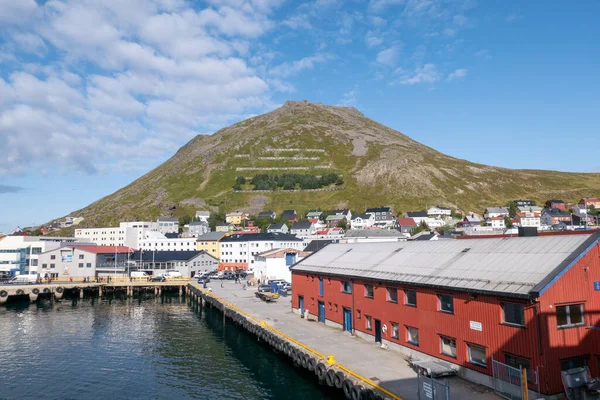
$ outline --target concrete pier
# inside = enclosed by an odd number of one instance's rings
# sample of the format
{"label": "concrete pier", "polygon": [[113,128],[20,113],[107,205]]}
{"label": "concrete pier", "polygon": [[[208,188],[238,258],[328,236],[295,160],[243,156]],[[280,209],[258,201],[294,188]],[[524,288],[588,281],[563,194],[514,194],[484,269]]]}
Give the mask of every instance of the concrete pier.
{"label": "concrete pier", "polygon": [[[340,329],[316,322],[303,319],[291,310],[291,297],[280,297],[275,303],[267,303],[255,297],[256,288],[249,287],[243,291],[240,285],[225,282],[222,289],[218,283],[211,285],[211,292],[196,284],[190,284],[190,288],[203,298],[202,302],[207,303],[221,310],[227,317],[264,341],[288,355],[301,364],[305,364],[305,358],[313,359],[324,365],[330,375],[336,375],[352,382],[353,386],[372,389],[377,398],[416,400],[418,383],[416,373],[408,364],[404,356],[396,351],[383,349],[376,343],[360,339]],[[459,399],[478,399],[485,400],[500,399],[491,389],[468,382],[458,377],[439,379],[450,383],[451,398]],[[289,350],[288,345],[292,345],[295,350]]]}

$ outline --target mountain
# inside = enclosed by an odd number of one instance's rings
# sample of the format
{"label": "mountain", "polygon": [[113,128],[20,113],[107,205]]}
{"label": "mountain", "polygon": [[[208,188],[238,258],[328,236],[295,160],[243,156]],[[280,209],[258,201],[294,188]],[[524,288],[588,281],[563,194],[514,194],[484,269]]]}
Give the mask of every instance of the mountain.
{"label": "mountain", "polygon": [[[330,106],[302,101],[291,101],[274,111],[242,121],[210,135],[199,135],[178,150],[172,158],[127,186],[69,215],[84,217],[83,226],[106,226],[124,220],[135,220],[169,216],[193,215],[196,210],[246,210],[254,214],[263,209],[279,212],[290,207],[302,213],[312,208],[331,209],[345,206],[360,212],[367,206],[393,205],[395,211],[419,210],[437,204],[456,208],[464,212],[481,212],[485,206],[503,205],[510,199],[528,198],[543,202],[549,198],[560,198],[566,201],[575,201],[582,197],[600,194],[600,174],[572,173],[537,170],[515,170],[478,164],[446,155],[415,141],[403,134],[367,118],[355,108]],[[257,174],[281,174],[287,172],[320,175],[336,172],[345,182],[326,191],[297,191],[253,192],[249,183],[241,187],[251,192],[233,192],[232,188],[238,176],[250,178]],[[508,147],[494,150],[509,152]]]}

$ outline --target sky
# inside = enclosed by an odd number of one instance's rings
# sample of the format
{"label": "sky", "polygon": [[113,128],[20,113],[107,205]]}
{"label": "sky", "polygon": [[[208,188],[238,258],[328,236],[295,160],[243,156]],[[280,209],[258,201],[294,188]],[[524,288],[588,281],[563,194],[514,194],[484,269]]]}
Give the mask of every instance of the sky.
{"label": "sky", "polygon": [[589,172],[600,171],[598,140],[600,133],[600,50],[598,46],[600,2],[583,0],[575,4],[543,1],[409,0],[126,0],[0,0],[0,231],[43,223],[85,206],[131,182],[169,158],[196,134],[210,134],[237,121],[278,108],[287,100],[304,100],[355,107],[368,116],[446,154],[476,162],[507,167]]}

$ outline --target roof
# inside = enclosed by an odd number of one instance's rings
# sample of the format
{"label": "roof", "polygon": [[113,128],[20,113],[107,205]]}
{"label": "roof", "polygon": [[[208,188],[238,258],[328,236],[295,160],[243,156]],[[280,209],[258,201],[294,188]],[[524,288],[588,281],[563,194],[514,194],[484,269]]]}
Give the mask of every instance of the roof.
{"label": "roof", "polygon": [[281,223],[273,223],[275,224],[270,224],[267,228],[267,230],[279,230],[283,229],[283,228],[285,224]]}
{"label": "roof", "polygon": [[397,219],[399,226],[404,227],[416,227],[417,225],[413,218],[399,218]]}
{"label": "roof", "polygon": [[560,274],[589,249],[598,243],[600,236],[599,232],[592,235],[564,235],[529,237],[400,242],[332,244],[291,267],[292,271],[319,273],[327,275],[363,278],[419,286],[447,288],[471,292],[491,293],[509,296],[526,297],[539,297]]}
{"label": "roof", "polygon": [[358,229],[356,230],[351,230],[347,231],[344,237],[347,238],[353,238],[360,237],[358,238],[369,237],[405,237],[405,235],[396,230],[370,229],[372,230],[366,229]]}
{"label": "roof", "polygon": [[351,219],[353,221],[357,219],[357,218],[366,219],[371,219],[372,217],[372,215],[370,214],[355,214],[357,215],[353,215]]}
{"label": "roof", "polygon": [[263,211],[258,214],[258,217],[265,216],[270,216],[275,215],[275,212],[273,211]]}
{"label": "roof", "polygon": [[552,200],[547,200],[546,204],[547,203],[564,203],[564,201],[559,199],[550,199]]}
{"label": "roof", "polygon": [[553,216],[571,217],[571,213],[561,210],[557,208],[546,208],[541,212],[544,214],[550,214]]}
{"label": "roof", "polygon": [[408,239],[408,240],[415,241],[428,241],[433,239],[433,238],[437,235],[433,232],[422,231]]}
{"label": "roof", "polygon": [[478,217],[474,216],[466,216],[465,219],[466,220],[469,222],[481,222],[481,221]]}
{"label": "roof", "polygon": [[489,218],[489,220],[494,221],[504,221],[504,217],[500,216],[496,217],[493,217]]}
{"label": "roof", "polygon": [[537,212],[542,211],[542,207],[538,206],[518,206],[520,207],[516,207],[521,211],[533,211],[531,212],[539,211]]}
{"label": "roof", "polygon": [[291,229],[292,230],[301,230],[312,229],[310,228],[314,225],[310,222],[296,222],[292,224]]}
{"label": "roof", "polygon": [[345,218],[345,215],[339,214],[335,214],[333,215],[329,215],[326,217],[326,221],[330,221],[341,220]]}
{"label": "roof", "polygon": [[104,254],[125,253],[134,252],[132,248],[124,246],[80,246],[70,245],[64,247],[69,247],[83,251],[98,254]]}
{"label": "roof", "polygon": [[436,208],[440,210],[451,211],[451,209],[449,208],[438,206],[437,205],[432,207],[429,209]]}
{"label": "roof", "polygon": [[230,223],[226,223],[226,222],[224,223],[218,223],[214,226],[229,226],[233,225]]}
{"label": "roof", "polygon": [[272,249],[255,255],[258,256],[268,258],[282,258],[286,256],[286,254],[293,253],[297,254],[302,257],[306,257],[310,254],[305,251],[291,248],[280,248],[276,249]]}
{"label": "roof", "polygon": [[296,217],[296,215],[297,215],[295,210],[284,210],[282,214],[282,218],[292,216],[292,217]]}
{"label": "roof", "polygon": [[350,209],[336,209],[332,211],[332,214],[336,215],[339,214],[348,214],[349,210]]}
{"label": "roof", "polygon": [[427,212],[422,211],[419,211],[415,212],[406,212],[405,215],[408,218],[420,217],[421,218],[427,218],[428,216]]}
{"label": "roof", "polygon": [[335,242],[332,240],[312,240],[307,246],[304,250],[306,252],[315,252],[320,250],[326,246]]}
{"label": "roof", "polygon": [[196,211],[195,215],[200,216],[210,216],[210,211]]}
{"label": "roof", "polygon": [[[141,256],[143,261],[165,262],[174,261],[188,261],[199,255],[204,254],[215,259],[217,259],[204,251],[142,251]],[[132,261],[136,261],[140,259],[140,251],[137,251],[132,254],[130,258]]]}
{"label": "roof", "polygon": [[215,241],[220,239],[226,235],[226,233],[222,232],[209,232],[204,234],[197,237],[197,241]]}
{"label": "roof", "polygon": [[180,221],[176,218],[166,217],[159,217],[157,220],[161,222],[178,222]]}
{"label": "roof", "polygon": [[321,211],[312,211],[307,213],[307,217],[318,217],[322,215],[324,213]]}
{"label": "roof", "polygon": [[237,242],[260,241],[302,241],[302,239],[298,238],[294,235],[287,234],[275,232],[270,232],[268,233],[260,233],[238,234],[233,234],[222,239],[221,238],[221,242]]}
{"label": "roof", "polygon": [[208,226],[208,223],[205,221],[193,221],[188,224],[191,226],[201,225],[204,226]]}
{"label": "roof", "polygon": [[391,207],[378,207],[376,208],[368,208],[366,209],[366,213],[379,212],[391,212]]}
{"label": "roof", "polygon": [[509,212],[508,208],[506,207],[489,207],[484,210],[488,213],[501,213],[508,214]]}
{"label": "roof", "polygon": [[231,216],[243,216],[244,214],[243,212],[235,211],[236,212],[231,212],[226,214],[226,217]]}

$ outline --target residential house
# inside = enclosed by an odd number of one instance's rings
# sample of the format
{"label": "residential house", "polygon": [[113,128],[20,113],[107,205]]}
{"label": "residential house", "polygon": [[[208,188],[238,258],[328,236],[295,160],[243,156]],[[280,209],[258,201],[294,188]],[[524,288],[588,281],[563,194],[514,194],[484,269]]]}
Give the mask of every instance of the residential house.
{"label": "residential house", "polygon": [[194,277],[199,275],[217,270],[219,263],[217,258],[205,251],[138,251],[132,254],[129,261],[135,263],[137,270],[146,272],[150,275],[155,276],[163,274],[169,271],[177,271],[184,277]]}
{"label": "residential house", "polygon": [[263,211],[259,213],[257,217],[259,219],[263,218],[273,220],[277,219],[276,218],[276,213],[273,211]]}
{"label": "residential house", "polygon": [[286,234],[290,231],[289,230],[288,226],[284,223],[272,223],[274,224],[270,224],[267,228],[267,233],[281,233]]}
{"label": "residential house", "polygon": [[226,222],[237,226],[242,225],[245,220],[247,216],[245,213],[237,211],[226,214]]}
{"label": "residential house", "polygon": [[505,220],[505,216],[494,216],[496,217],[491,217],[486,219],[486,221],[487,225],[492,227],[493,228],[497,228],[501,229],[506,228]]}
{"label": "residential house", "polygon": [[344,215],[340,214],[331,214],[333,215],[328,215],[326,218],[326,226],[331,228],[336,227],[339,225],[342,220],[347,220],[347,219]]}
{"label": "residential house", "polygon": [[357,214],[352,217],[350,224],[350,228],[354,230],[360,230],[373,227],[375,223],[375,214]]}
{"label": "residential house", "polygon": [[557,224],[560,222],[564,222],[571,223],[572,217],[570,213],[558,207],[555,208],[546,208],[542,211],[541,218],[541,225],[548,226],[552,226]]}
{"label": "residential house", "polygon": [[110,276],[127,276],[128,269],[129,265],[128,261],[133,253],[133,249],[123,246],[99,246],[90,244],[84,245],[76,245],[72,243],[39,254],[39,263],[44,274],[57,279],[105,277]]}
{"label": "residential house", "polygon": [[487,220],[491,218],[498,217],[503,217],[509,215],[509,211],[507,207],[489,207],[485,209],[484,215],[484,219]]}
{"label": "residential house", "polygon": [[246,270],[253,269],[254,259],[255,255],[269,250],[285,248],[293,248],[299,250],[304,250],[303,240],[292,235],[279,233],[261,233],[259,234],[232,234],[221,239],[220,244],[220,253],[221,255],[219,269],[235,270],[240,269]]}
{"label": "residential house", "polygon": [[293,223],[294,222],[298,222],[298,218],[297,214],[295,210],[284,210],[281,216],[282,220],[285,221]]}
{"label": "residential house", "polygon": [[307,220],[312,221],[310,222],[317,223],[318,221],[322,221],[322,217],[323,213],[322,211],[310,211],[312,212],[308,212],[306,216]]}
{"label": "residential house", "polygon": [[208,220],[210,216],[210,212],[208,211],[196,211],[195,215],[195,219],[199,221],[209,222],[208,221]]}
{"label": "residential house", "polygon": [[197,251],[204,251],[209,254],[218,259],[220,259],[220,248],[219,243],[222,238],[226,236],[227,233],[223,232],[209,232],[197,237],[196,246]]}
{"label": "residential house", "polygon": [[311,235],[315,232],[314,224],[311,222],[296,222],[291,225],[290,234],[295,235],[300,238],[305,238]]}
{"label": "residential house", "polygon": [[343,238],[345,234],[344,230],[341,228],[334,227],[336,228],[328,228],[317,230],[312,234],[304,239],[309,239],[309,243],[313,240],[338,240]]}
{"label": "residential house", "polygon": [[566,206],[563,200],[553,199],[549,200],[547,200],[545,204],[545,208],[552,209],[566,210]]}
{"label": "residential house", "polygon": [[207,222],[203,221],[194,221],[189,223],[189,235],[192,237],[198,237],[207,233],[210,232],[210,228]]}
{"label": "residential house", "polygon": [[477,216],[473,214],[471,215],[465,216],[462,222],[462,226],[465,227],[481,226],[481,221],[478,216]]}
{"label": "residential house", "polygon": [[163,234],[172,233],[179,233],[179,220],[176,218],[163,217],[159,217],[157,220],[158,226],[158,231]]}
{"label": "residential house", "polygon": [[332,215],[341,215],[345,217],[348,221],[352,218],[352,213],[350,209],[336,209],[332,211]]}
{"label": "residential house", "polygon": [[424,221],[427,222],[428,217],[427,212],[423,211],[410,211],[405,213],[405,217],[408,218],[412,218],[418,226],[419,225]]}
{"label": "residential house", "polygon": [[392,213],[392,207],[379,207],[377,208],[367,208],[364,214],[369,214],[373,215],[375,220],[373,226],[384,228],[392,227],[394,224],[396,219]]}
{"label": "residential house", "polygon": [[440,219],[444,219],[452,217],[451,216],[451,210],[452,209],[438,206],[433,206],[427,210],[427,215],[432,218]]}
{"label": "residential house", "polygon": [[359,243],[382,242],[392,242],[405,241],[408,235],[403,234],[396,230],[368,229],[360,230],[350,230],[345,233],[344,238],[339,243]]}
{"label": "residential house", "polygon": [[519,226],[524,227],[535,227],[539,228],[541,225],[541,217],[533,212],[518,212],[517,215],[517,222]]}
{"label": "residential house", "polygon": [[233,224],[229,223],[217,223],[215,227],[215,231],[218,232],[230,232],[234,230],[235,230],[235,226]]}
{"label": "residential house", "polygon": [[412,218],[398,218],[397,221],[396,229],[398,229],[401,233],[408,234],[410,235],[412,230],[418,226],[414,219]]}
{"label": "residential house", "polygon": [[529,389],[541,394],[531,398],[565,396],[561,371],[580,366],[589,366],[591,376],[600,376],[600,364],[597,357],[600,346],[598,330],[593,327],[600,327],[600,300],[595,282],[600,282],[600,234],[583,234],[556,234],[534,237],[441,240],[428,242],[380,243],[331,244],[292,266],[292,311],[306,319],[337,327],[367,341],[377,342],[412,358],[441,360],[450,364],[460,377],[479,383],[486,382],[491,385],[496,366],[491,358],[528,371]]}
{"label": "residential house", "polygon": [[[168,237],[158,232],[149,232],[139,241],[138,249],[153,251],[195,251],[197,246],[196,243],[196,238],[192,237],[174,237],[176,238]],[[173,235],[172,233],[167,235]]]}
{"label": "residential house", "polygon": [[578,205],[587,209],[591,206],[595,206],[593,207],[597,210],[600,210],[600,201],[599,199],[594,197],[589,197],[591,198],[582,198],[578,203]]}
{"label": "residential house", "polygon": [[541,216],[541,211],[542,213],[543,208],[538,206],[521,206],[517,207],[517,213],[524,213],[529,212],[533,213],[538,216]]}
{"label": "residential house", "polygon": [[254,257],[254,277],[260,279],[261,282],[266,282],[270,280],[282,279],[288,282],[291,282],[291,274],[290,267],[309,255],[311,253],[295,248],[283,248],[281,249],[275,249],[256,254]]}

